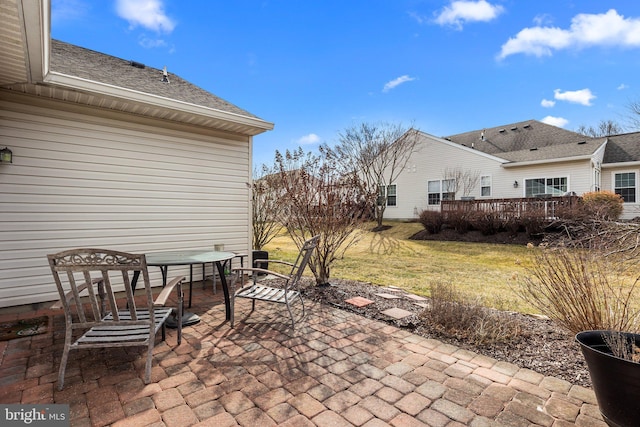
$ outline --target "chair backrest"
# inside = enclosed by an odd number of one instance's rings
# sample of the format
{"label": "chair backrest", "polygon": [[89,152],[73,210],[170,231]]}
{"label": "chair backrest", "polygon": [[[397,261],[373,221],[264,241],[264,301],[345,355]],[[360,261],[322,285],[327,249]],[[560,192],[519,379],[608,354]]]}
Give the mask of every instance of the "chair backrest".
{"label": "chair backrest", "polygon": [[290,279],[288,280],[287,287],[291,287],[297,285],[312,255],[318,244],[320,236],[317,235],[304,242],[296,260],[293,264],[292,268],[289,275]]}
{"label": "chair backrest", "polygon": [[[111,313],[113,322],[123,321],[153,324],[153,297],[144,253],[139,255],[103,249],[80,248],[48,255],[49,264],[58,290],[68,324],[73,323],[75,327],[90,327],[101,321],[103,304],[106,305],[106,311]],[[140,308],[136,305],[132,280],[135,275],[138,280],[139,296]],[[143,320],[136,314],[136,309],[148,310],[149,315]],[[124,290],[124,298],[117,299],[116,293],[120,290]]]}

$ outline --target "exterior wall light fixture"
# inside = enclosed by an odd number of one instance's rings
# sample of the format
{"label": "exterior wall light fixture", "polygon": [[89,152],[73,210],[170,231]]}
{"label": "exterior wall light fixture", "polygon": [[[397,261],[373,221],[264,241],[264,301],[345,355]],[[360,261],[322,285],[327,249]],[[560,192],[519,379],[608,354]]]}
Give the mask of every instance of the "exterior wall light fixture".
{"label": "exterior wall light fixture", "polygon": [[518,188],[519,184],[517,180],[515,182],[514,180],[513,186],[514,188]]}
{"label": "exterior wall light fixture", "polygon": [[12,163],[12,152],[9,148],[5,147],[6,148],[0,149],[0,162],[3,163]]}

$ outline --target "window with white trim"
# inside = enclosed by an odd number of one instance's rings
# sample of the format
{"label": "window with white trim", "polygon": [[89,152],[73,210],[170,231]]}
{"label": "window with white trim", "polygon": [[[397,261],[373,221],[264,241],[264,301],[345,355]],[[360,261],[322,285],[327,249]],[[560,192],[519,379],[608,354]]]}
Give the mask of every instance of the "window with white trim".
{"label": "window with white trim", "polygon": [[442,200],[455,200],[455,179],[444,179],[446,180],[442,180]]}
{"label": "window with white trim", "polygon": [[442,200],[455,200],[455,179],[447,179],[443,180],[438,180],[428,181],[428,192],[427,196],[428,205],[439,205]]}
{"label": "window with white trim", "polygon": [[392,184],[387,186],[381,185],[378,186],[378,205],[381,205],[386,202],[386,206],[397,206],[397,189],[396,184]]}
{"label": "window with white trim", "polygon": [[428,181],[428,205],[439,205],[441,201],[441,184],[439,179],[434,181]]}
{"label": "window with white trim", "polygon": [[636,203],[636,172],[623,172],[621,173],[615,173],[614,178],[614,192],[619,195],[623,197],[625,203]]}
{"label": "window with white trim", "polygon": [[481,176],[480,180],[481,188],[481,196],[491,196],[491,176]]}
{"label": "window with white trim", "polygon": [[557,177],[555,178],[541,178],[525,179],[525,197],[533,197],[543,195],[561,196],[568,191],[568,177]]}

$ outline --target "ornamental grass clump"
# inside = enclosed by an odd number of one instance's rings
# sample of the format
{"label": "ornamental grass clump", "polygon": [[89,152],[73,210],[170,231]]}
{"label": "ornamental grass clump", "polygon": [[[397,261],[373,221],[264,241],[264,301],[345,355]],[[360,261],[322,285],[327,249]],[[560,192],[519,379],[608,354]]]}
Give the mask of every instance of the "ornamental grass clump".
{"label": "ornamental grass clump", "polygon": [[473,343],[477,345],[488,345],[496,343],[508,342],[522,334],[522,327],[515,317],[508,313],[487,307],[479,298],[472,298],[465,295],[449,283],[435,283],[430,286],[431,301],[429,305],[420,315],[421,321],[428,322],[440,333]]}
{"label": "ornamental grass clump", "polygon": [[559,247],[534,251],[534,261],[521,282],[517,292],[524,300],[564,328],[573,333],[588,330],[606,330],[636,332],[640,323],[640,314],[638,310],[638,282],[637,269],[619,254],[606,253],[596,248],[586,249]]}

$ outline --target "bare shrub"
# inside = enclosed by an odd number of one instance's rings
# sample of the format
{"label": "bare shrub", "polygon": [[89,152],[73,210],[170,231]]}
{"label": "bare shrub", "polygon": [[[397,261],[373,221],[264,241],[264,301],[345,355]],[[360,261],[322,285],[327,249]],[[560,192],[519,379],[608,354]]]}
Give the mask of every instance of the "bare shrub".
{"label": "bare shrub", "polygon": [[457,232],[461,234],[468,232],[471,228],[471,223],[469,219],[470,211],[458,210],[447,212],[446,223]]}
{"label": "bare shrub", "polygon": [[575,333],[585,330],[604,330],[633,331],[637,330],[640,312],[631,303],[638,300],[637,290],[638,278],[631,278],[624,262],[618,257],[604,255],[602,251],[593,248],[589,250],[574,248],[559,247],[545,249],[535,252],[534,259],[532,264],[517,290],[520,296],[534,307],[571,332]]}
{"label": "bare shrub", "polygon": [[425,210],[420,213],[419,221],[426,230],[431,234],[436,234],[440,232],[444,221],[442,213],[438,211]]}
{"label": "bare shrub", "polygon": [[503,225],[504,229],[510,233],[508,234],[515,236],[521,230],[522,226],[521,219],[513,215],[508,215],[506,219],[504,220]]}
{"label": "bare shrub", "polygon": [[420,314],[420,318],[435,327],[440,333],[454,336],[459,339],[467,340],[475,344],[489,344],[509,341],[521,334],[522,330],[520,323],[507,313],[486,307],[479,298],[471,299],[460,292],[450,283],[436,283],[431,286],[431,304]]}
{"label": "bare shrub", "polygon": [[597,192],[590,192],[583,194],[582,199],[587,212],[595,219],[608,220],[617,220],[622,214],[624,207],[624,199],[619,195],[610,191],[599,191]]}
{"label": "bare shrub", "polygon": [[604,332],[602,336],[605,343],[611,351],[612,354],[617,357],[635,362],[640,362],[640,348],[636,344],[635,339],[631,336],[619,331],[614,331],[610,332]]}
{"label": "bare shrub", "polygon": [[476,211],[469,213],[469,219],[472,228],[478,230],[484,235],[493,235],[499,232],[503,225],[503,221],[497,213],[493,212]]}
{"label": "bare shrub", "polygon": [[539,208],[534,208],[528,210],[521,213],[520,219],[521,223],[529,237],[539,235],[543,233],[546,222],[545,213],[543,209]]}

